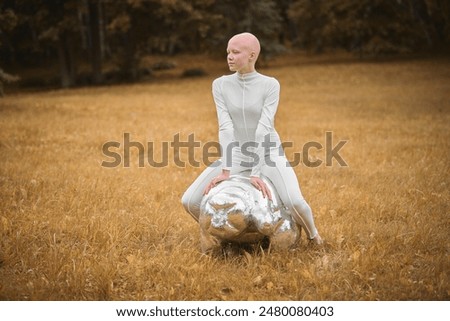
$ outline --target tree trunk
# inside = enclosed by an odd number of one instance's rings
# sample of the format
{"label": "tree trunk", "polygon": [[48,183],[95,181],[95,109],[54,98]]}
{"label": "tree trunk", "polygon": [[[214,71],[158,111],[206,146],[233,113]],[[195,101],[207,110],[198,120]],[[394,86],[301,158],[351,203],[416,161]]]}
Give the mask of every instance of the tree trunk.
{"label": "tree trunk", "polygon": [[61,34],[57,44],[58,48],[58,53],[60,69],[61,85],[64,89],[72,86],[75,84],[76,72],[76,67],[74,55],[72,46],[70,38],[67,34]]}
{"label": "tree trunk", "polygon": [[90,43],[90,53],[92,72],[92,79],[94,84],[98,84],[103,81],[102,68],[102,56],[101,22],[101,0],[88,0],[89,23]]}
{"label": "tree trunk", "polygon": [[135,38],[131,28],[124,36],[124,44],[122,60],[121,65],[122,76],[124,77],[124,80],[128,80],[135,81],[138,77],[138,61],[136,57],[136,49],[137,47]]}
{"label": "tree trunk", "polygon": [[436,33],[433,29],[433,27],[431,23],[431,19],[428,10],[428,6],[424,0],[410,0],[412,12],[414,18],[418,19],[428,43],[430,46],[434,45],[436,41],[435,37]]}

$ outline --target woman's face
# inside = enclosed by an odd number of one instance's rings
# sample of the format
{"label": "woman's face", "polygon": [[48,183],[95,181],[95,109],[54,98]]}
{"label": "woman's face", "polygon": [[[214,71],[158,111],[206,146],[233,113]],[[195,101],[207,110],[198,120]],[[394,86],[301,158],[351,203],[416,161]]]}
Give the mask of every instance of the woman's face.
{"label": "woman's face", "polygon": [[228,44],[227,51],[227,60],[230,71],[236,71],[240,73],[246,73],[254,71],[254,61],[255,53],[249,50],[244,38],[236,37],[230,40]]}

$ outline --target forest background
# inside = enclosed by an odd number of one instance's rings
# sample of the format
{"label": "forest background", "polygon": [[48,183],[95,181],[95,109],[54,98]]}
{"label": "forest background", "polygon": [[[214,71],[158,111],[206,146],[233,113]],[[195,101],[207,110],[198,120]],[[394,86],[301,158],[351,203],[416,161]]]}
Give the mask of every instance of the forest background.
{"label": "forest background", "polygon": [[[446,49],[450,40],[450,2],[443,0],[269,0],[254,1],[226,0],[222,1],[208,0],[187,1],[183,0],[67,0],[63,1],[23,0],[1,0],[0,5],[0,66],[3,82],[12,82],[20,78],[20,85],[24,87],[70,87],[78,85],[104,84],[135,81],[150,77],[155,71],[174,67],[168,59],[144,66],[142,61],[149,56],[173,56],[179,54],[199,54],[224,55],[224,45],[231,35],[248,30],[258,36],[263,46],[262,63],[275,55],[294,49],[306,50],[313,54],[342,49],[363,57],[424,52],[440,52]],[[203,70],[186,70],[187,75],[197,75]]]}

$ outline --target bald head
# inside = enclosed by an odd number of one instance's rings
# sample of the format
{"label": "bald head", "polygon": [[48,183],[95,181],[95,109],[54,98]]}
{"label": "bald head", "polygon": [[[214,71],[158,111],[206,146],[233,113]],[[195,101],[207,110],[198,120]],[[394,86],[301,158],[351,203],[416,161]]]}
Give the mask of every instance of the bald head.
{"label": "bald head", "polygon": [[258,41],[257,37],[250,33],[246,32],[238,34],[237,34],[230,39],[228,43],[229,47],[231,45],[236,45],[242,48],[254,53],[255,55],[255,61],[256,61],[259,55],[261,49],[259,39]]}
{"label": "bald head", "polygon": [[241,74],[251,72],[255,70],[255,64],[260,52],[260,44],[257,38],[253,34],[245,32],[247,33],[241,33],[234,36],[229,40],[227,50],[227,60],[231,71],[237,71]]}

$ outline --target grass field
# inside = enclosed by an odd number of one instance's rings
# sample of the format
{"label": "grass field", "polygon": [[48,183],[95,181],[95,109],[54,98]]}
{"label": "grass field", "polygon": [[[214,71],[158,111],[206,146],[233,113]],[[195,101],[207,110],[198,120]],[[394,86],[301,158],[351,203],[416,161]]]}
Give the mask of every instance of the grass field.
{"label": "grass field", "polygon": [[[325,145],[325,132],[332,132],[334,146],[341,140],[348,141],[339,153],[349,166],[343,167],[336,162],[314,168],[301,165],[295,167],[303,193],[313,210],[317,225],[327,244],[322,248],[310,247],[304,237],[298,248],[287,253],[268,250],[220,257],[200,253],[198,226],[182,208],[179,197],[205,166],[180,168],[174,164],[172,150],[166,167],[138,166],[137,149],[132,149],[131,167],[104,168],[101,161],[112,161],[102,153],[102,145],[109,141],[123,142],[123,133],[129,133],[132,140],[143,143],[154,142],[155,160],[161,159],[161,142],[171,141],[178,132],[183,141],[193,132],[200,142],[217,141],[217,124],[210,89],[212,79],[226,71],[219,66],[205,77],[173,80],[166,79],[131,85],[11,94],[0,100],[0,299],[7,300],[450,300],[450,233],[450,61],[442,58],[376,62],[344,60],[330,61],[299,56],[275,61],[259,71],[276,77],[283,87],[276,125],[282,139],[295,145],[286,150],[289,159],[310,140]],[[316,159],[325,159],[325,150],[310,155]],[[187,153],[183,149],[179,157],[187,161]]]}

